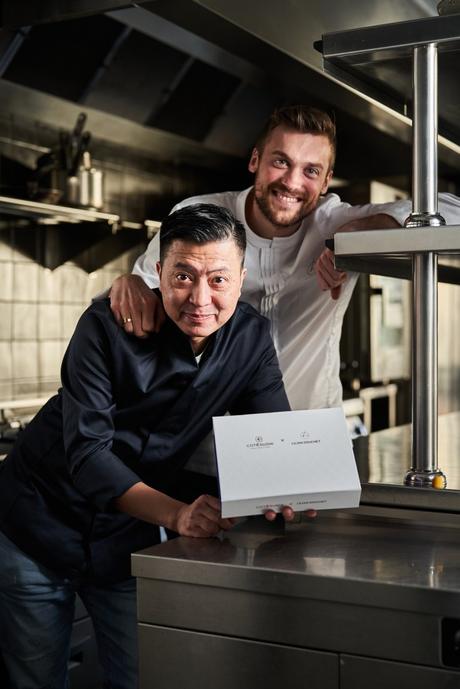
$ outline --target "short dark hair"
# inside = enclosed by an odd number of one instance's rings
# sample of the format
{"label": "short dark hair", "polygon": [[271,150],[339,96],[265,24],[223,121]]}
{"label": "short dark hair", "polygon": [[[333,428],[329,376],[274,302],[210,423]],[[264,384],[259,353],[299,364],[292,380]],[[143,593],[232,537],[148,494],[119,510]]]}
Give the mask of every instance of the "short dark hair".
{"label": "short dark hair", "polygon": [[336,152],[336,128],[334,120],[325,112],[319,109],[305,105],[288,105],[274,110],[268,119],[256,144],[256,148],[261,152],[269,134],[278,126],[283,126],[301,133],[309,133],[315,135],[324,135],[328,140],[331,147],[331,157],[330,170],[334,168]]}
{"label": "short dark hair", "polygon": [[186,206],[173,212],[163,220],[160,230],[160,263],[164,260],[170,246],[176,240],[199,244],[230,239],[234,241],[241,254],[241,259],[243,264],[246,246],[246,235],[244,226],[225,208],[217,205],[200,203]]}

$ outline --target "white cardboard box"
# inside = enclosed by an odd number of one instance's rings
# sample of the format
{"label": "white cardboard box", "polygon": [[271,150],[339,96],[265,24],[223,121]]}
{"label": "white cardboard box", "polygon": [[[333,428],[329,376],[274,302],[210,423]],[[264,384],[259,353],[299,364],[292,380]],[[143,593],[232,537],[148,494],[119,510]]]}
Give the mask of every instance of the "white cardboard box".
{"label": "white cardboard box", "polygon": [[281,412],[235,416],[213,417],[215,447],[223,517],[245,516],[264,513],[268,508],[279,512],[282,506],[290,506],[297,511],[355,507],[359,505],[361,487],[352,448],[352,444],[342,408]]}

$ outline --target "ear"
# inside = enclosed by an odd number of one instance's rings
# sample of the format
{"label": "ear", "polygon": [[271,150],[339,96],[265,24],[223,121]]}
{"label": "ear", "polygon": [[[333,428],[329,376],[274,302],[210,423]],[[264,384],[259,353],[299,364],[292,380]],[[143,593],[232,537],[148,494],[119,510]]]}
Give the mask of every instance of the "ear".
{"label": "ear", "polygon": [[326,194],[330,183],[333,176],[333,170],[332,170],[327,173],[327,175],[320,193],[322,194]]}
{"label": "ear", "polygon": [[245,268],[243,268],[241,272],[240,289],[240,294],[241,296],[241,291],[243,283],[247,273],[247,269]]}
{"label": "ear", "polygon": [[251,173],[255,173],[257,171],[259,163],[259,152],[255,147],[252,151],[248,166],[248,168]]}
{"label": "ear", "polygon": [[156,269],[159,277],[161,280],[161,272],[162,268],[161,267],[161,263],[158,261],[156,264]]}

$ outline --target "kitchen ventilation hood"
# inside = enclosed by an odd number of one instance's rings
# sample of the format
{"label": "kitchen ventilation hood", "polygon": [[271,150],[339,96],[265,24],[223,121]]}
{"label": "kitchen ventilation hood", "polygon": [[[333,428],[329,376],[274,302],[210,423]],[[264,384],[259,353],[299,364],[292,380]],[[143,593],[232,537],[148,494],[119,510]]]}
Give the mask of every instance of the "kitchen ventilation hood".
{"label": "kitchen ventilation hood", "polygon": [[[100,0],[56,4],[50,0],[42,0],[39,8],[4,0],[5,41],[16,44],[0,58],[1,80],[45,92],[99,111],[125,118],[153,132],[168,132],[181,140],[184,147],[193,142],[203,153],[218,152],[224,157],[246,158],[259,132],[262,122],[276,104],[297,101],[311,102],[336,112],[340,145],[336,173],[342,179],[371,179],[410,174],[410,125],[323,74],[320,57],[312,45],[319,35],[335,29],[424,17],[437,13],[435,0],[409,0],[405,3],[389,0],[385,3],[367,0],[345,5],[318,0],[278,3],[256,0],[248,5],[247,0],[159,0],[124,4]],[[459,174],[459,155],[440,148],[440,172],[447,180],[457,181]],[[26,21],[32,28],[18,36]],[[61,60],[54,59],[58,50]]]}

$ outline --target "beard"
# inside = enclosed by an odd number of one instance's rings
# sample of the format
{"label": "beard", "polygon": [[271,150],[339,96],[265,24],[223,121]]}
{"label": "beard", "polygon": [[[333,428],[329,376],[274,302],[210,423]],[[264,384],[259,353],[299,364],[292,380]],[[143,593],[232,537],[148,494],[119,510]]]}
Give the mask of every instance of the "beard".
{"label": "beard", "polygon": [[[304,193],[298,194],[285,190],[278,184],[274,183],[264,187],[255,185],[254,194],[255,200],[261,212],[270,223],[276,227],[285,228],[300,224],[304,219],[308,215],[316,208],[319,199],[319,195],[305,198]],[[288,209],[281,209],[273,207],[271,192],[276,191],[282,193],[286,193],[292,196],[296,196],[302,200],[302,204],[296,204],[296,208]]]}

